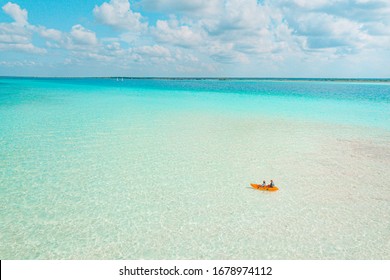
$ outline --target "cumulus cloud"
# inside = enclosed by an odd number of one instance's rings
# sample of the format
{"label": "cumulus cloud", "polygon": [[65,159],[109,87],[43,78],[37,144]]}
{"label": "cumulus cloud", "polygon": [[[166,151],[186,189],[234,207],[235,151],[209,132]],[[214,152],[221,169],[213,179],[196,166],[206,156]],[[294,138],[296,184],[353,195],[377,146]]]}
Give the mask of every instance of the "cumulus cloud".
{"label": "cumulus cloud", "polygon": [[63,33],[61,31],[54,29],[47,29],[47,28],[40,26],[42,27],[37,27],[36,30],[41,37],[58,42],[59,40],[60,42],[63,37]]}
{"label": "cumulus cloud", "polygon": [[21,9],[19,5],[9,2],[2,7],[3,11],[11,17],[14,21],[10,23],[0,23],[0,50],[5,51],[16,51],[29,53],[40,54],[46,53],[45,49],[34,46],[32,42],[32,38],[34,31],[34,27],[28,23],[27,18],[28,13],[25,9]]}
{"label": "cumulus cloud", "polygon": [[[90,11],[91,19],[117,30],[107,39],[89,29],[89,22],[84,22],[82,26],[76,22],[67,30],[59,30],[44,26],[29,24],[28,19],[28,12],[17,4],[9,2],[2,7],[2,11],[14,20],[10,23],[0,23],[0,50],[10,50],[33,53],[43,53],[61,48],[63,56],[69,56],[67,62],[82,64],[83,61],[125,66],[132,65],[169,65],[173,68],[187,72],[211,65],[214,70],[224,68],[221,64],[249,64],[256,65],[266,62],[270,65],[294,58],[303,61],[317,61],[322,57],[334,61],[341,57],[356,57],[363,54],[387,51],[390,47],[390,2],[386,0],[215,0],[194,0],[190,1],[170,0],[141,0],[132,2],[128,0],[104,0]],[[44,39],[44,43],[33,40],[37,35]]]}
{"label": "cumulus cloud", "polygon": [[47,49],[40,47],[34,45],[33,40],[34,33],[38,35],[42,38],[47,40],[46,47],[53,48],[60,48],[70,50],[78,50],[83,51],[91,50],[99,44],[96,34],[92,31],[87,29],[79,24],[74,25],[69,32],[63,32],[56,29],[48,28],[31,24],[28,21],[28,12],[16,4],[9,2],[2,7],[2,8],[5,13],[12,17],[14,21],[10,23],[0,23],[0,51],[15,51],[36,54],[43,54],[47,53]]}
{"label": "cumulus cloud", "polygon": [[73,26],[70,33],[71,37],[76,44],[85,45],[96,45],[97,41],[96,34],[93,32],[84,28],[82,25],[78,24]]}
{"label": "cumulus cloud", "polygon": [[223,1],[219,0],[212,0],[214,1],[206,0],[194,0],[188,1],[166,0],[142,0],[141,5],[148,11],[178,14],[182,13],[190,16],[199,18],[200,17],[209,16],[217,13],[223,5]]}
{"label": "cumulus cloud", "polygon": [[159,45],[155,45],[153,46],[143,46],[135,49],[135,52],[142,54],[145,54],[150,56],[167,57],[171,56],[169,49]]}
{"label": "cumulus cloud", "polygon": [[128,0],[110,0],[110,3],[105,2],[100,6],[94,6],[93,13],[95,17],[100,23],[105,24],[114,28],[125,30],[136,31],[142,30],[146,28],[147,24],[141,22],[142,18],[141,14],[136,12],[132,11],[130,4]]}
{"label": "cumulus cloud", "polygon": [[48,52],[45,49],[36,47],[31,43],[6,43],[0,42],[0,50],[8,50],[26,52],[28,53],[43,54]]}
{"label": "cumulus cloud", "polygon": [[[180,17],[173,16],[168,20],[157,20],[156,26],[151,28],[154,39],[168,45],[190,48],[210,57],[216,61],[224,63],[238,62],[247,63],[251,57],[255,58],[261,56],[279,52],[284,48],[288,51],[299,41],[292,38],[292,31],[283,19],[280,9],[274,9],[268,5],[255,0],[249,0],[243,1],[235,0],[215,1],[197,1],[196,10],[201,10],[207,7],[209,2],[213,2],[214,5],[219,7],[211,13],[207,13],[200,17],[192,17],[192,14],[185,13]],[[160,6],[169,6],[174,8],[173,11],[189,9],[189,4],[178,3],[178,1],[157,1]]]}
{"label": "cumulus cloud", "polygon": [[156,26],[152,28],[152,32],[154,36],[157,41],[171,44],[185,47],[189,47],[197,45],[202,43],[202,38],[201,31],[198,30],[196,31],[188,25],[180,25],[178,21],[174,18],[167,21],[165,20],[159,20],[156,22]]}
{"label": "cumulus cloud", "polygon": [[[295,0],[291,1],[292,0],[288,1],[296,5],[301,8],[310,9],[316,9],[321,8],[325,6],[329,5],[330,1],[326,0]],[[334,2],[337,2],[339,0],[334,0]]]}
{"label": "cumulus cloud", "polygon": [[[337,0],[333,1],[319,0],[267,0],[263,1],[249,0],[244,1],[234,0],[226,0],[204,1],[144,0],[143,4],[146,8],[157,11],[169,11],[176,16],[175,20],[158,20],[152,29],[152,33],[157,41],[174,45],[194,48],[204,53],[209,53],[214,60],[222,62],[239,60],[245,61],[244,57],[276,57],[271,55],[278,54],[277,58],[290,55],[295,52],[296,55],[303,54],[310,55],[315,51],[332,52],[339,55],[358,52],[367,48],[383,48],[389,43],[390,17],[390,2],[383,0]],[[207,10],[211,1],[214,8],[208,13],[203,13],[200,18],[197,12]]]}
{"label": "cumulus cloud", "polygon": [[223,63],[246,63],[250,62],[248,56],[243,53],[236,50],[235,49],[235,45],[232,43],[225,43],[223,44],[216,42],[207,47],[207,52],[209,53],[210,57],[216,61]]}
{"label": "cumulus cloud", "polygon": [[0,61],[0,65],[10,67],[31,67],[43,65],[39,62],[38,62],[30,60],[22,60],[20,61]]}
{"label": "cumulus cloud", "polygon": [[282,0],[277,0],[276,4],[284,6],[283,12],[283,16],[288,24],[294,31],[294,35],[304,41],[303,47],[303,51],[321,50],[328,51],[333,50],[333,52],[342,55],[350,53],[357,53],[365,49],[376,48],[381,48],[390,41],[385,38],[390,27],[390,2],[381,0],[343,0],[331,1],[315,0],[311,1],[307,0],[296,0],[292,1]]}
{"label": "cumulus cloud", "polygon": [[203,24],[210,34],[218,35],[224,33],[237,30],[246,31],[246,33],[255,33],[262,28],[266,28],[270,21],[270,16],[268,8],[255,0],[239,1],[241,0],[228,0],[230,1],[225,1],[217,16],[210,17],[202,20]]}
{"label": "cumulus cloud", "polygon": [[20,6],[11,2],[7,2],[2,8],[4,12],[14,19],[15,22],[13,23],[20,25],[24,25],[28,24],[27,20],[28,16],[28,14],[27,10],[23,9],[20,8]]}

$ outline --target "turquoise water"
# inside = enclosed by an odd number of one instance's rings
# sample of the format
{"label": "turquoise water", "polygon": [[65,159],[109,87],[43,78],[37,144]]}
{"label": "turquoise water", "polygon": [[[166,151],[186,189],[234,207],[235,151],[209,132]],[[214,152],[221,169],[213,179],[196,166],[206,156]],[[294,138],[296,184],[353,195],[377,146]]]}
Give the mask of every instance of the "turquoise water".
{"label": "turquoise water", "polygon": [[[0,78],[0,198],[1,206],[0,258],[5,259],[267,259],[389,258],[390,230],[390,206],[389,173],[386,168],[390,160],[389,146],[390,132],[390,83],[332,81],[221,80],[107,79],[38,79]],[[271,178],[275,178],[282,191],[275,194],[259,193],[247,188],[248,183]],[[364,186],[375,180],[378,186],[369,192]],[[323,181],[334,187],[334,192],[324,192]],[[255,238],[253,232],[265,237]]]}
{"label": "turquoise water", "polygon": [[390,83],[347,82],[307,81],[294,80],[290,81],[260,80],[190,80],[138,79],[131,79],[118,82],[114,79],[1,79],[1,106],[30,102],[43,102],[48,99],[59,102],[63,99],[70,102],[72,97],[77,98],[77,107],[83,106],[83,101],[89,102],[93,99],[109,98],[112,104],[135,100],[144,102],[144,98],[150,98],[149,102],[153,104],[160,102],[162,110],[183,110],[189,107],[195,110],[204,110],[208,112],[218,111],[226,111],[226,113],[253,114],[257,111],[261,114],[266,115],[307,120],[317,120],[323,122],[336,122],[342,124],[352,124],[374,126],[385,128],[390,128],[389,115],[390,91]]}

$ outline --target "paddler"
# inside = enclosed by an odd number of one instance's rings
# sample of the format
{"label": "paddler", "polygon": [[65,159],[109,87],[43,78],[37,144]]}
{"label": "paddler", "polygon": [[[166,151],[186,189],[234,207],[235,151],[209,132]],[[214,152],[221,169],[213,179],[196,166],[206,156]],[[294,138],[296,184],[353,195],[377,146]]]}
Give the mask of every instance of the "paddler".
{"label": "paddler", "polygon": [[269,186],[270,188],[274,187],[274,183],[273,180],[270,180],[270,185]]}

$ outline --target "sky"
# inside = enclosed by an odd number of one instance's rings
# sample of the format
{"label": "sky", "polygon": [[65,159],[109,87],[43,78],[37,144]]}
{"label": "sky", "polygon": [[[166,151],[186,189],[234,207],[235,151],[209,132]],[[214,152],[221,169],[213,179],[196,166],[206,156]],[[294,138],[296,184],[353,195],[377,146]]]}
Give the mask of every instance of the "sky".
{"label": "sky", "polygon": [[0,0],[0,76],[43,76],[86,77],[99,76],[198,77],[313,77],[348,78],[390,78],[390,0],[193,0],[189,1],[175,0],[68,0],[61,1],[45,0],[22,0],[6,1]]}

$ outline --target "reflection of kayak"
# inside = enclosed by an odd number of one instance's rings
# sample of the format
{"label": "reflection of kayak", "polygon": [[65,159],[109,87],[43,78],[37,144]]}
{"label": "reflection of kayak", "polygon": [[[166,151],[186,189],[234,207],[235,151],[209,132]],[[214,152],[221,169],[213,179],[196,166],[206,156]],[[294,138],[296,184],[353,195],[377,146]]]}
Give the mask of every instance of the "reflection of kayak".
{"label": "reflection of kayak", "polygon": [[279,189],[276,186],[272,187],[271,187],[268,185],[264,186],[264,187],[260,185],[256,184],[249,184],[255,189],[265,191],[276,191]]}

